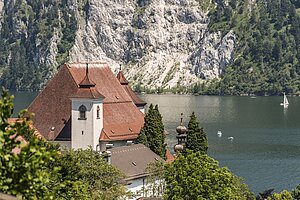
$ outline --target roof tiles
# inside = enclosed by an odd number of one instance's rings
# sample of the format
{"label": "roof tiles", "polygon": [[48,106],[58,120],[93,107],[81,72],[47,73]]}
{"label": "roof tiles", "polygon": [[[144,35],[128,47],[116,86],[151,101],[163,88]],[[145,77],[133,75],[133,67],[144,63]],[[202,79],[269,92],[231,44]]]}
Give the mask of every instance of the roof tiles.
{"label": "roof tiles", "polygon": [[142,177],[146,176],[148,174],[146,170],[147,167],[149,163],[157,161],[161,161],[164,162],[164,161],[160,156],[156,154],[143,144],[135,144],[135,145],[116,147],[109,150],[112,153],[111,158],[111,164],[116,167],[120,170],[127,175],[127,180],[130,180],[135,178]]}
{"label": "roof tiles", "polygon": [[117,78],[123,87],[123,88],[131,98],[135,105],[138,106],[145,106],[147,103],[139,98],[132,90],[130,86],[128,85],[129,83],[126,79],[122,72],[123,71],[119,71],[119,74],[118,72]]}
{"label": "roof tiles", "polygon": [[29,111],[35,113],[35,115],[32,119],[36,128],[46,139],[51,140],[55,139],[65,126],[64,122],[69,120],[71,116],[71,102],[70,97],[76,98],[103,98],[103,104],[104,126],[100,138],[102,140],[121,140],[134,139],[137,137],[144,122],[144,116],[136,107],[132,101],[131,97],[127,93],[121,85],[108,66],[104,63],[95,63],[89,64],[88,73],[89,81],[95,82],[95,87],[85,88],[80,88],[80,84],[86,77],[86,63],[74,63],[72,64],[66,64],[62,66],[57,74],[49,82],[45,88],[37,97],[28,108]]}

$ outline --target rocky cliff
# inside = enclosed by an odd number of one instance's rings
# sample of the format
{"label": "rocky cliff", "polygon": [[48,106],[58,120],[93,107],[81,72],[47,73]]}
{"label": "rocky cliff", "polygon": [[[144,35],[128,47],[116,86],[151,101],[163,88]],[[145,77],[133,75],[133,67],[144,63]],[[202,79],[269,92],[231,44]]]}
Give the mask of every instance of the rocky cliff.
{"label": "rocky cliff", "polygon": [[[48,1],[42,1],[35,3],[28,0],[19,1],[9,0],[0,0],[1,34],[0,43],[7,48],[1,48],[0,67],[1,84],[16,90],[37,89],[41,88],[56,71],[58,65],[67,61],[74,62],[79,61],[83,62],[92,61],[106,60],[115,72],[121,63],[128,80],[135,84],[140,84],[150,88],[170,88],[178,86],[190,86],[196,82],[218,78],[231,59],[236,42],[236,37],[233,31],[229,31],[225,36],[219,32],[210,32],[208,26],[209,20],[209,10],[216,5],[209,0],[88,0],[69,0],[63,3]],[[25,70],[29,68],[28,72],[20,73],[18,69]]]}
{"label": "rocky cliff", "polygon": [[[179,85],[188,86],[196,82],[201,79],[211,79],[218,78],[231,59],[236,39],[234,33],[230,32],[222,37],[221,32],[210,33],[208,29],[209,18],[207,8],[211,6],[209,1],[200,2],[195,0],[129,0],[125,1],[115,0],[106,1],[92,0],[89,3],[89,12],[86,20],[81,20],[79,28],[76,34],[75,44],[70,51],[70,61],[95,60],[107,60],[113,69],[118,68],[119,64],[124,65],[124,70],[130,81],[154,88],[156,87],[169,88]],[[209,5],[203,9],[204,2]]]}

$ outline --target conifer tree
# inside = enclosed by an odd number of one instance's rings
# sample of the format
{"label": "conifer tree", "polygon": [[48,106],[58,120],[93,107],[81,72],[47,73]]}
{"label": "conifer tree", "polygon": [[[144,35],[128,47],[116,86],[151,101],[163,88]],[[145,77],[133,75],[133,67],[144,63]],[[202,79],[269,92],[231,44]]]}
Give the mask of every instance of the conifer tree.
{"label": "conifer tree", "polygon": [[145,120],[144,125],[137,139],[137,143],[142,143],[148,147],[154,152],[163,158],[165,158],[166,145],[165,142],[164,127],[161,114],[159,113],[158,106],[153,107],[153,105],[151,104],[148,111],[145,116]]}
{"label": "conifer tree", "polygon": [[198,151],[203,154],[206,154],[207,152],[208,146],[206,134],[203,129],[203,128],[199,126],[199,122],[198,122],[194,112],[191,114],[190,119],[188,126],[188,132],[187,137],[186,148],[195,152],[199,152]]}
{"label": "conifer tree", "polygon": [[144,128],[143,128],[140,133],[136,141],[136,143],[141,143],[147,146],[149,146],[148,143],[147,137],[145,132],[146,132]]}

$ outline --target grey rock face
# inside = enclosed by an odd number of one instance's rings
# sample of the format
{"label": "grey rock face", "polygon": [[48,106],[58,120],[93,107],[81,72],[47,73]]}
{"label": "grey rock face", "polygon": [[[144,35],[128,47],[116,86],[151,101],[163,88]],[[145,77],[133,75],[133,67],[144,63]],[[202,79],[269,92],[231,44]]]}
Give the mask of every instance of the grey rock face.
{"label": "grey rock face", "polygon": [[222,38],[221,33],[209,33],[207,26],[209,22],[208,13],[201,10],[198,1],[194,0],[91,0],[88,19],[86,21],[81,19],[79,29],[77,33],[74,47],[70,50],[70,61],[93,61],[106,60],[115,71],[121,63],[125,66],[124,70],[129,80],[135,83],[139,82],[150,88],[161,87],[166,88],[175,86],[178,84],[186,86],[190,85],[202,79],[209,80],[209,79],[218,78],[224,68],[232,58],[232,53],[234,49],[236,39],[234,33],[230,32]]}
{"label": "grey rock face", "polygon": [[[0,22],[2,21],[3,13],[2,15],[4,4],[4,0],[0,0]],[[0,31],[1,29],[1,22],[0,24]]]}
{"label": "grey rock face", "polygon": [[[208,12],[203,10],[200,4],[204,2],[209,4],[210,0],[97,0],[89,0],[88,7],[83,6],[86,1],[78,0],[67,0],[67,9],[58,8],[58,15],[59,25],[53,29],[53,33],[46,44],[39,39],[39,34],[36,38],[35,52],[32,59],[37,69],[42,71],[49,68],[41,87],[47,82],[48,78],[54,75],[58,66],[63,59],[59,60],[61,53],[59,48],[64,36],[63,25],[63,16],[70,14],[65,11],[75,12],[77,30],[74,44],[69,52],[69,62],[101,61],[105,60],[116,73],[121,63],[126,76],[133,84],[140,83],[149,88],[171,88],[178,85],[187,86],[199,81],[218,78],[231,59],[236,40],[234,33],[230,32],[224,36],[219,33],[210,33],[208,29],[209,18]],[[17,31],[27,38],[29,34],[26,23],[17,18],[14,22]],[[2,18],[4,0],[0,0],[0,22]],[[48,10],[54,5],[48,5]],[[43,70],[38,68],[44,66]]]}
{"label": "grey rock face", "polygon": [[221,75],[222,71],[230,61],[232,57],[232,53],[236,39],[236,38],[232,31],[228,32],[222,39],[220,33],[208,34],[199,45],[198,49],[192,53],[189,59],[190,62],[194,68],[193,69],[198,76],[203,79],[208,79],[208,80],[219,77]]}

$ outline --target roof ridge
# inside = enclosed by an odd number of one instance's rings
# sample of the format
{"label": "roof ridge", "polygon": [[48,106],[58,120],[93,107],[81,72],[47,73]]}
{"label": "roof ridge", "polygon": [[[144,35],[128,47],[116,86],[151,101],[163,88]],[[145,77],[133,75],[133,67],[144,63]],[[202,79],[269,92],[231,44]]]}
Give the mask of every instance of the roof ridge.
{"label": "roof ridge", "polygon": [[[117,153],[124,153],[130,151],[134,151],[146,148],[147,147],[142,144],[136,144],[129,146],[124,146],[119,148],[123,148],[124,149],[117,150],[112,152],[112,154]],[[134,148],[130,148],[132,147],[134,147],[132,146],[138,146]]]}
{"label": "roof ridge", "polygon": [[[76,66],[73,67],[78,67],[78,68],[82,66],[78,66],[78,64],[86,64],[86,62],[82,62],[80,61],[78,62],[68,62],[64,64],[66,64],[70,67],[72,67],[74,66],[69,66],[72,65],[76,65]],[[91,61],[93,62],[89,62],[89,64],[109,64],[105,61]]]}
{"label": "roof ridge", "polygon": [[120,70],[117,75],[117,78],[121,85],[127,85],[130,83],[128,81],[121,70]]}
{"label": "roof ridge", "polygon": [[68,63],[64,64],[67,68],[67,70],[69,74],[72,78],[73,81],[77,87],[78,89],[79,87],[79,86],[76,82],[76,81],[71,72],[69,68],[72,68],[67,64]]}
{"label": "roof ridge", "polygon": [[103,104],[110,104],[123,103],[132,103],[132,101],[115,101],[117,102],[113,101],[106,101],[108,102],[103,102]]}

